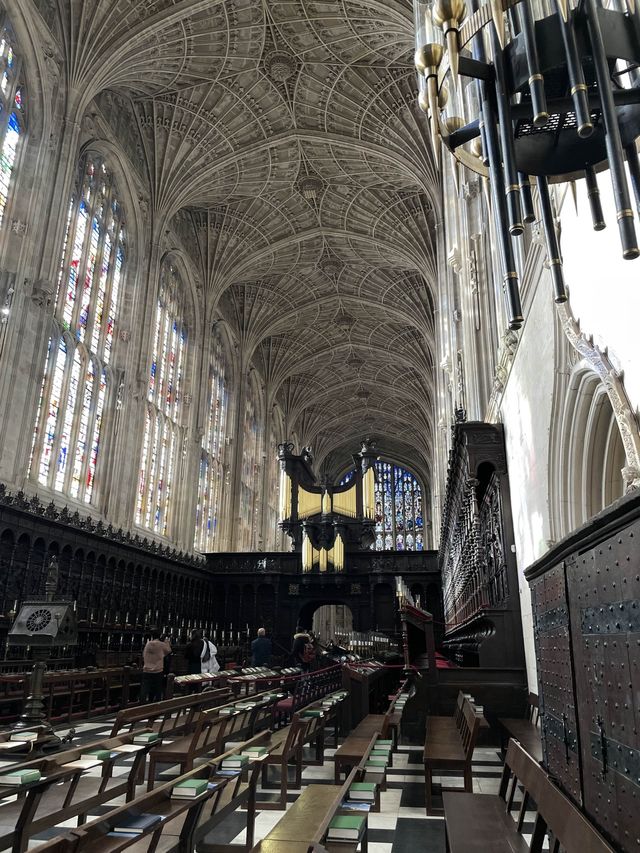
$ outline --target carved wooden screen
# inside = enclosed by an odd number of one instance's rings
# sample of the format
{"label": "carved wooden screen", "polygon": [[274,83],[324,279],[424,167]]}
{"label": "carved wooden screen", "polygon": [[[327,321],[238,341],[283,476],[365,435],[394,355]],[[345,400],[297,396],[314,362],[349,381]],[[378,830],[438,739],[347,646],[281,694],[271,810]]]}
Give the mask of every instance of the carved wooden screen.
{"label": "carved wooden screen", "polygon": [[588,815],[616,844],[615,848],[628,853],[639,850],[638,827],[640,808],[640,577],[637,560],[637,544],[640,539],[640,520],[624,530],[567,562],[567,579],[571,620],[583,774],[584,807]]}
{"label": "carved wooden screen", "polygon": [[538,675],[540,683],[540,703],[543,750],[545,766],[556,782],[579,803],[581,799],[580,762],[578,748],[576,714],[574,698],[572,658],[568,608],[565,583],[564,564],[560,564],[531,582]]}

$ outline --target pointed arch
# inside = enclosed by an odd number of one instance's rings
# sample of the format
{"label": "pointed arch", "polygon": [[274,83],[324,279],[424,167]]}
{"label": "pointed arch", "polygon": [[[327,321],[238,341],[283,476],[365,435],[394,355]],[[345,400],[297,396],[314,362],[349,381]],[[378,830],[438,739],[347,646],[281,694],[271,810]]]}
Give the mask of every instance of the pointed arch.
{"label": "pointed arch", "polygon": [[605,386],[597,375],[583,360],[574,365],[563,387],[557,387],[550,446],[550,481],[549,488],[551,504],[552,534],[555,540],[567,535],[624,494],[625,487],[622,470],[626,463],[624,447],[619,427]]}

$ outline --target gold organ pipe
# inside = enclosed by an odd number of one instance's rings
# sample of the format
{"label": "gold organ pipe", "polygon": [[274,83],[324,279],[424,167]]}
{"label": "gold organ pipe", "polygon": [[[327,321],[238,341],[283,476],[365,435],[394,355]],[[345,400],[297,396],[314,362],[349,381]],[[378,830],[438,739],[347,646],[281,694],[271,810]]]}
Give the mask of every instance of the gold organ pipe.
{"label": "gold organ pipe", "polygon": [[300,486],[298,488],[298,517],[305,518],[320,513],[322,508],[322,496],[320,493],[310,492]]}
{"label": "gold organ pipe", "polygon": [[334,493],[333,498],[333,509],[335,513],[345,515],[351,517],[356,517],[356,484],[355,484],[345,492]]}
{"label": "gold organ pipe", "polygon": [[331,558],[332,562],[333,556],[333,548],[328,552],[326,548],[321,548],[319,554],[319,568],[320,572],[326,572],[328,563]]}
{"label": "gold organ pipe", "polygon": [[333,562],[335,571],[342,571],[344,568],[344,543],[340,534],[338,532],[335,539],[334,545],[332,550],[333,554]]}
{"label": "gold organ pipe", "polygon": [[291,515],[291,502],[292,488],[291,479],[286,470],[282,469],[280,479],[280,514],[281,520],[288,520]]}
{"label": "gold organ pipe", "polygon": [[302,546],[302,567],[305,572],[311,571],[313,564],[313,549],[311,541],[308,535],[304,532]]}
{"label": "gold organ pipe", "polygon": [[375,479],[374,468],[370,467],[363,476],[363,512],[366,519],[373,519],[375,516]]}

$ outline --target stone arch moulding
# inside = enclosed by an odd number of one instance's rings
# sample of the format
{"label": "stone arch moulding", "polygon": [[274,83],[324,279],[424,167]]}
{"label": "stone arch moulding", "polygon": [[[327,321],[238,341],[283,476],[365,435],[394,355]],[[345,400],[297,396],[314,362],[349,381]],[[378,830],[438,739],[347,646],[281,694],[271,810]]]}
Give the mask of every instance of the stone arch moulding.
{"label": "stone arch moulding", "polygon": [[640,433],[636,417],[624,387],[622,375],[613,366],[606,351],[602,351],[582,330],[572,311],[569,301],[556,306],[559,319],[563,330],[569,342],[595,373],[603,384],[609,399],[621,436],[625,457],[625,466],[621,469],[626,493],[640,487]]}

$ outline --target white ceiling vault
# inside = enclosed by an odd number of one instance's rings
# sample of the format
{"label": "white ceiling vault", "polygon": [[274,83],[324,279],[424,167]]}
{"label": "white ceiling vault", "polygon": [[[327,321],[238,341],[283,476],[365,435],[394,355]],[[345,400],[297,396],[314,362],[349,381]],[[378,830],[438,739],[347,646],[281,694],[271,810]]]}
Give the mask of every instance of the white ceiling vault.
{"label": "white ceiling vault", "polygon": [[191,228],[193,253],[200,268],[210,317],[221,314],[284,410],[288,429],[313,446],[318,465],[333,476],[343,468],[363,435],[373,436],[381,453],[408,462],[428,481],[434,423],[434,294],[436,278],[435,224],[438,191],[429,149],[427,124],[416,104],[411,0],[90,0],[36,0],[49,19],[65,61],[70,85],[84,105],[127,102],[127,119],[136,132],[138,155],[150,183],[154,217]]}

